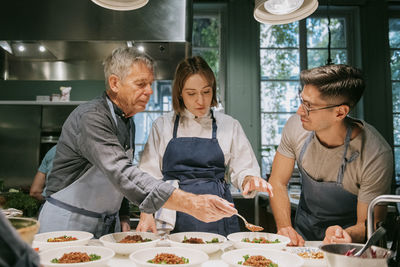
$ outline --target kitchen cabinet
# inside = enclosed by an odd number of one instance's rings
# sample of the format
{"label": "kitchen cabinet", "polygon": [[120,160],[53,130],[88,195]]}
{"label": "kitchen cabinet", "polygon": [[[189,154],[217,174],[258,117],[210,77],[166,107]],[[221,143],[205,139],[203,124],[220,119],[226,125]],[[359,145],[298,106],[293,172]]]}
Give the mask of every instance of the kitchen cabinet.
{"label": "kitchen cabinet", "polygon": [[[21,188],[25,191],[29,190],[32,181],[42,158],[49,148],[51,148],[57,142],[61,129],[63,123],[73,109],[82,102],[47,102],[25,101],[0,101],[0,149],[1,153],[0,168],[0,178],[4,183],[4,188],[16,187]],[[52,137],[52,140],[49,144],[48,137]]]}

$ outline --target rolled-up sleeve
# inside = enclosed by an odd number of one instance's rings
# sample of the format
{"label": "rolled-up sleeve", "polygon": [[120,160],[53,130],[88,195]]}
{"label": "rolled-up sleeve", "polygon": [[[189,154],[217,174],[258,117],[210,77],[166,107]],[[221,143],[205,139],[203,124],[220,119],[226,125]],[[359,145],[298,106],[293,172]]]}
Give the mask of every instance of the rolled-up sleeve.
{"label": "rolled-up sleeve", "polygon": [[113,129],[112,123],[109,118],[95,112],[91,112],[82,115],[80,122],[81,134],[78,138],[79,146],[83,157],[87,159],[92,164],[100,169],[109,179],[112,184],[127,198],[134,203],[138,205],[140,210],[147,213],[153,213],[164,205],[175,189],[172,185],[168,184],[156,179],[132,164],[130,159],[128,158]]}

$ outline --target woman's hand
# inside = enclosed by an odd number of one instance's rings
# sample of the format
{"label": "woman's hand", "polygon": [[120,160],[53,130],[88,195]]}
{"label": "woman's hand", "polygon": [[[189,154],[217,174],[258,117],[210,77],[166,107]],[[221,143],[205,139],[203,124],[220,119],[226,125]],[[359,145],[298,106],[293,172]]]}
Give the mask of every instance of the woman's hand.
{"label": "woman's hand", "polygon": [[126,232],[130,231],[130,226],[129,222],[123,221],[121,221],[121,230],[122,232]]}
{"label": "woman's hand", "polygon": [[266,180],[259,177],[253,176],[246,176],[244,180],[242,185],[243,189],[243,195],[247,195],[254,191],[265,192],[266,192],[271,196],[273,196],[273,189],[271,185]]}
{"label": "woman's hand", "polygon": [[140,219],[138,225],[136,229],[136,231],[141,232],[146,232],[150,230],[151,232],[156,233],[157,233],[156,224],[152,214],[144,213],[142,212],[140,215]]}

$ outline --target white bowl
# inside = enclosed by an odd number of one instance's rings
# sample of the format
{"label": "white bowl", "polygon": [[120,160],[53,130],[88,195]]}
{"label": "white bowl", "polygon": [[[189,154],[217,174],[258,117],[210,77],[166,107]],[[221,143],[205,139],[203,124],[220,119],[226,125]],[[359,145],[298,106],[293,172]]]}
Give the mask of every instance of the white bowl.
{"label": "white bowl", "polygon": [[[227,236],[227,239],[233,242],[235,248],[257,248],[276,249],[280,250],[284,247],[290,242],[289,238],[284,236],[270,233],[260,232],[236,232],[238,233],[234,233]],[[248,238],[251,240],[255,238],[261,238],[259,237],[263,237],[270,241],[273,241],[277,239],[281,242],[277,243],[263,243],[265,244],[257,243],[253,243],[241,241],[243,240],[241,239]]]}
{"label": "white bowl", "polygon": [[[62,247],[69,246],[77,246],[86,245],[89,241],[89,240],[93,238],[93,234],[88,232],[80,231],[56,231],[54,232],[48,232],[35,235],[32,245],[33,248],[39,248],[39,251],[43,251],[49,249]],[[65,235],[74,237],[78,239],[73,241],[59,242],[47,242],[48,239],[53,238],[59,237]]]}
{"label": "white bowl", "polygon": [[321,252],[324,254],[324,258],[320,259],[305,258],[303,257],[305,263],[304,262],[304,267],[313,266],[326,266],[325,254],[323,251],[316,247],[287,247],[283,248],[283,251],[287,251],[287,252],[295,254],[299,256],[301,257],[303,256],[298,255],[300,253],[314,253]]}
{"label": "white bowl", "polygon": [[163,264],[159,266],[171,267],[178,266],[199,266],[203,263],[208,260],[208,256],[205,252],[198,250],[180,247],[157,247],[153,248],[148,248],[139,250],[130,254],[129,258],[139,267],[154,267],[159,265],[157,264],[146,262],[152,259],[158,254],[162,253],[166,253],[175,254],[176,256],[183,257],[189,259],[189,263],[176,265],[177,264]]}
{"label": "white bowl", "polygon": [[[201,250],[209,254],[213,253],[219,250],[221,247],[227,240],[224,236],[212,233],[200,232],[180,232],[182,233],[177,233],[169,235],[169,239],[170,243],[172,246],[189,248]],[[204,242],[209,241],[210,241],[214,238],[218,238],[219,242],[219,243],[194,244],[188,243],[182,243],[183,239],[184,241],[185,235],[187,239],[192,238],[201,238]]]}
{"label": "white bowl", "polygon": [[[108,248],[96,246],[70,246],[66,247],[61,247],[47,250],[43,252],[39,253],[41,266],[50,267],[54,267],[58,266],[59,267],[82,266],[84,267],[89,266],[93,267],[94,266],[102,266],[106,265],[109,260],[115,255],[114,251]],[[60,259],[65,253],[69,253],[72,252],[85,252],[89,255],[93,253],[102,257],[98,260],[88,262],[78,263],[52,263],[51,260],[55,258]]]}
{"label": "white bowl", "polygon": [[[99,239],[103,244],[106,247],[110,248],[119,254],[129,254],[137,250],[150,247],[154,247],[160,239],[160,237],[154,233],[144,232],[121,232],[117,233],[108,234],[103,236]],[[117,243],[128,235],[132,236],[133,235],[140,235],[143,239],[146,238],[153,240],[151,241],[139,243]]]}
{"label": "white bowl", "polygon": [[248,248],[244,249],[232,250],[224,253],[221,257],[222,260],[231,266],[240,267],[245,266],[237,263],[244,260],[243,256],[247,255],[252,256],[260,255],[265,257],[271,260],[280,267],[299,267],[304,264],[304,260],[300,257],[296,255],[286,252],[273,249],[264,249]]}

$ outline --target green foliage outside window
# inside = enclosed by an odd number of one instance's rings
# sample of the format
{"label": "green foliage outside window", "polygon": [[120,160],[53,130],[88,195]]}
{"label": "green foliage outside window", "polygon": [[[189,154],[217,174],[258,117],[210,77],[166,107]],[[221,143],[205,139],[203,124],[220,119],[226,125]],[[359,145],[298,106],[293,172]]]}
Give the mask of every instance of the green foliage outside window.
{"label": "green foliage outside window", "polygon": [[192,54],[202,56],[210,66],[216,76],[217,84],[219,80],[220,58],[219,48],[220,44],[220,22],[218,17],[206,16],[208,17],[199,17],[195,16],[193,21],[192,50]]}
{"label": "green foliage outside window", "polygon": [[[328,54],[327,48],[328,44],[328,22],[327,18],[308,18],[306,21],[306,28],[301,32],[299,22],[282,25],[272,25],[260,24],[260,36],[261,96],[261,108],[262,170],[263,174],[269,173],[275,153],[276,149],[280,142],[282,130],[287,120],[292,114],[296,112],[298,105],[297,93],[300,88],[299,82],[300,66],[300,57],[300,50],[306,50],[306,55],[309,68],[325,65],[327,60]],[[332,18],[330,27],[332,36],[331,51],[331,56],[334,63],[338,64],[347,62],[347,50],[344,18]],[[301,34],[306,33],[307,47],[301,47],[299,42]]]}
{"label": "green foliage outside window", "polygon": [[392,92],[393,110],[393,117],[394,139],[395,168],[396,178],[397,182],[400,182],[400,18],[394,18],[389,20],[389,41],[391,52],[390,66],[391,68]]}

